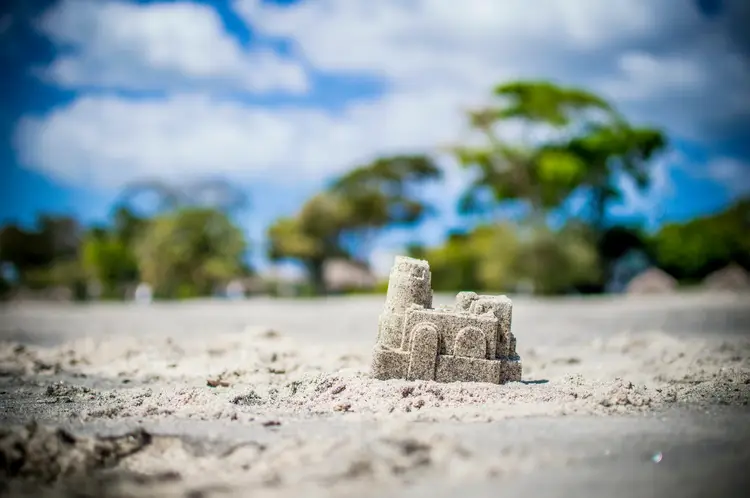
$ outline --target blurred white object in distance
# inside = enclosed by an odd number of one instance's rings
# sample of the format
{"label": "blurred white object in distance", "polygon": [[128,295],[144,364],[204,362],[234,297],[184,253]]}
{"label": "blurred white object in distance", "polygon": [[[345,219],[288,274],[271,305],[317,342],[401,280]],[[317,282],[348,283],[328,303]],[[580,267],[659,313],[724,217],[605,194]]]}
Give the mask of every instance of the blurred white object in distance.
{"label": "blurred white object in distance", "polygon": [[153,294],[151,286],[149,284],[142,282],[136,288],[134,294],[134,302],[141,304],[150,304],[153,299]]}
{"label": "blurred white object in distance", "polygon": [[226,287],[225,292],[226,297],[230,300],[241,300],[245,298],[245,287],[240,280],[233,280],[228,283]]}

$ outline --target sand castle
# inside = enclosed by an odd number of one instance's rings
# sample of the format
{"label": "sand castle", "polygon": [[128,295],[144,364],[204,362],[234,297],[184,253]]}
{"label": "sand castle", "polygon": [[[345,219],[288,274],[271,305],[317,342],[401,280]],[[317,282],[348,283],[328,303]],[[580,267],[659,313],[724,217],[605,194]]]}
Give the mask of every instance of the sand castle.
{"label": "sand castle", "polygon": [[516,352],[516,340],[511,332],[512,302],[507,296],[485,296],[470,292],[457,293],[455,306],[432,309],[431,273],[427,261],[397,255],[391,271],[384,310],[380,316],[377,342],[373,351],[372,376],[382,380],[394,378],[433,380],[440,382],[468,381],[498,383],[521,380],[522,369],[520,359]]}

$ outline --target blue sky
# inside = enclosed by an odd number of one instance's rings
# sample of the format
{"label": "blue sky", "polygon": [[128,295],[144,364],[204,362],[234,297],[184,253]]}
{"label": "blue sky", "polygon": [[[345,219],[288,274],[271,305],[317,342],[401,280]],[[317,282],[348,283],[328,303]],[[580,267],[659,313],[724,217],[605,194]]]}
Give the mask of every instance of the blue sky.
{"label": "blue sky", "polygon": [[[750,189],[750,39],[743,28],[749,7],[741,0],[704,0],[677,4],[668,0],[538,0],[544,4],[530,11],[527,1],[380,0],[226,1],[112,1],[62,0],[35,21],[35,37],[11,58],[12,77],[3,82],[2,130],[9,139],[0,146],[0,221],[32,223],[37,213],[73,213],[87,223],[105,220],[119,189],[130,182],[154,177],[177,183],[222,175],[249,194],[252,207],[237,218],[257,245],[272,219],[292,213],[331,176],[383,154],[428,151],[466,137],[460,110],[484,102],[493,83],[516,78],[548,78],[593,89],[611,99],[634,123],[662,126],[672,138],[673,148],[655,163],[651,190],[639,193],[624,181],[625,201],[609,210],[614,219],[655,225],[717,211]],[[382,267],[406,240],[439,241],[445,230],[465,223],[453,212],[456,198],[467,181],[467,176],[445,160],[446,182],[429,188],[426,196],[438,203],[441,214],[414,232],[385,233],[376,247],[373,263]],[[1,36],[23,34],[16,17],[0,19]],[[260,264],[262,250],[253,259]]]}

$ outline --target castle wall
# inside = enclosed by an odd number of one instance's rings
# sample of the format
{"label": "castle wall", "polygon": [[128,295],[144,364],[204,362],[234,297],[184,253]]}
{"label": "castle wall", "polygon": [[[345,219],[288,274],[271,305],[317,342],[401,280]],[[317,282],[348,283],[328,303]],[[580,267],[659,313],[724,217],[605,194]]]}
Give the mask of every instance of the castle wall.
{"label": "castle wall", "polygon": [[438,353],[444,355],[453,355],[456,336],[461,330],[467,327],[475,327],[484,333],[486,340],[485,349],[487,353],[485,357],[491,359],[495,358],[498,321],[493,315],[485,315],[479,316],[462,313],[456,313],[430,309],[412,309],[407,311],[403,337],[400,349],[408,351],[411,347],[411,331],[421,323],[429,323],[435,326],[439,335]]}
{"label": "castle wall", "polygon": [[[482,314],[491,311],[498,321],[498,327],[496,331],[496,340],[495,342],[496,348],[494,352],[496,358],[507,357],[510,353],[511,342],[512,301],[506,296],[497,296],[477,295],[475,294],[468,307],[472,313]],[[457,301],[459,300],[459,296],[457,296]]]}
{"label": "castle wall", "polygon": [[459,379],[465,382],[475,382],[500,383],[503,370],[503,363],[499,361],[473,358],[468,358],[448,356],[438,356],[435,373],[435,380],[438,382],[453,382]]}

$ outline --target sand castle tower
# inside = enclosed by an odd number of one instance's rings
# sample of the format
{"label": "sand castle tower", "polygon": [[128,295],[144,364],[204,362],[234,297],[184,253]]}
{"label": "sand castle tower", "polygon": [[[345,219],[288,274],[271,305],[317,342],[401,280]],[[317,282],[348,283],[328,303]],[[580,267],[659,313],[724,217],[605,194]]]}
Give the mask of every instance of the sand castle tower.
{"label": "sand castle tower", "polygon": [[379,320],[378,342],[390,347],[402,347],[403,326],[406,312],[413,304],[424,308],[431,308],[432,303],[431,275],[428,263],[425,261],[403,256],[397,256],[390,273],[385,306]]}
{"label": "sand castle tower", "polygon": [[379,320],[377,343],[373,352],[372,375],[379,379],[399,378],[443,381],[472,381],[499,383],[521,380],[521,363],[515,349],[516,342],[511,330],[512,302],[505,296],[481,296],[469,291],[457,294],[455,307],[432,309],[431,275],[428,262],[398,255],[391,270],[385,305]]}

